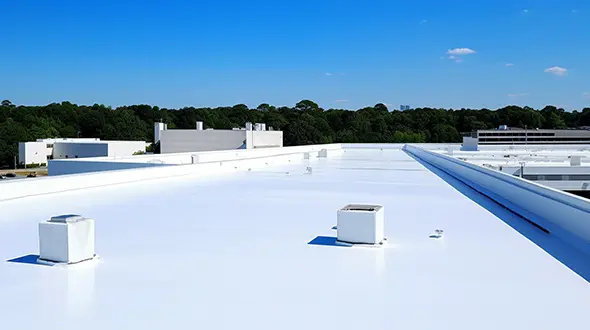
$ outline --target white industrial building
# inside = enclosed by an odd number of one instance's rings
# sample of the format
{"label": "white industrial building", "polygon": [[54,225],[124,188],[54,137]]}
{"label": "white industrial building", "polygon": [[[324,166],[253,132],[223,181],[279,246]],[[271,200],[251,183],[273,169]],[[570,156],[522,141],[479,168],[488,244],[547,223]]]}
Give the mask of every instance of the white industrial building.
{"label": "white industrial building", "polygon": [[83,158],[90,157],[101,157],[108,156],[115,157],[132,155],[137,152],[145,152],[146,144],[144,141],[109,141],[97,139],[89,139],[81,138],[77,139],[63,138],[61,139],[39,139],[35,141],[19,143],[19,163],[24,165],[35,164],[47,164],[48,160],[53,159]]}
{"label": "white industrial building", "polygon": [[246,127],[237,129],[227,130],[217,130],[209,129],[203,130],[203,123],[199,121],[196,125],[195,129],[174,129],[168,130],[166,124],[162,123],[155,123],[154,128],[155,143],[160,141],[160,153],[167,153],[195,152],[204,151],[226,150],[239,149],[247,149],[283,147],[283,131],[276,131],[266,130],[266,125],[262,123],[258,123],[254,126],[250,123],[246,123]]}

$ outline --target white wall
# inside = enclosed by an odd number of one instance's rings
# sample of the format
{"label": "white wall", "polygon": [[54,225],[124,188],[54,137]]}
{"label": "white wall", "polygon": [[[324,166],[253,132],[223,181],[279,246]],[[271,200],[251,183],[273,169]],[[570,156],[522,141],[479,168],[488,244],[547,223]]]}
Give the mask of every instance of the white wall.
{"label": "white wall", "polygon": [[463,145],[461,149],[463,151],[478,151],[478,144],[479,142],[478,138],[468,137],[463,137]]}
{"label": "white wall", "polygon": [[53,150],[53,159],[60,159],[83,158],[94,157],[116,157],[131,156],[138,151],[145,151],[146,146],[144,141],[100,141],[98,142],[55,142]]}
{"label": "white wall", "polygon": [[68,160],[65,159],[61,160],[50,160],[48,166],[48,176],[55,176],[71,174],[76,174],[94,172],[108,171],[129,169],[164,166],[170,166],[170,165],[154,163],[138,163],[116,162],[94,161],[88,161]]}
{"label": "white wall", "polygon": [[27,164],[37,163],[35,164],[47,163],[48,148],[46,142],[19,142],[19,154],[18,161],[20,165],[22,163]]}
{"label": "white wall", "polygon": [[160,141],[161,153],[171,153],[194,152],[203,151],[228,150],[237,149],[241,147],[246,139],[246,131],[222,130],[183,130],[175,129],[173,130],[165,130],[160,132]]}
{"label": "white wall", "polygon": [[154,143],[157,143],[159,140],[160,142],[161,132],[167,129],[167,124],[159,122],[155,122],[157,123],[154,123]]}
{"label": "white wall", "polygon": [[108,154],[107,156],[111,157],[132,156],[136,152],[140,151],[144,153],[146,149],[146,145],[144,141],[107,141],[108,147]]}
{"label": "white wall", "polygon": [[[331,155],[335,154],[342,149],[340,144],[332,144],[328,145],[317,145],[294,147],[227,151],[221,152],[199,153],[203,155],[210,154],[218,161],[182,166],[151,166],[126,170],[119,170],[102,173],[84,173],[80,174],[51,176],[26,180],[12,180],[1,184],[4,189],[0,189],[0,202],[26,197],[105,186],[138,182],[150,180],[191,175],[192,176],[206,176],[245,171],[255,168],[263,168],[283,163],[292,163],[299,160],[303,162],[303,153],[325,149],[334,151]],[[53,163],[89,163],[94,165],[95,161],[87,159],[50,160],[50,170]],[[115,166],[108,163],[95,165],[98,166]],[[220,164],[219,158],[228,158]],[[138,163],[134,163],[130,166],[138,166]],[[240,154],[236,159],[235,153]],[[233,160],[229,155],[234,154]]]}
{"label": "white wall", "polygon": [[[252,143],[251,147],[254,148],[283,147],[283,131],[252,131]],[[247,147],[250,148],[250,146]]]}
{"label": "white wall", "polygon": [[55,142],[53,149],[53,159],[61,159],[95,157],[108,156],[108,143],[104,141],[91,143],[85,142]]}
{"label": "white wall", "polygon": [[247,159],[258,159],[268,157],[272,157],[297,154],[302,158],[304,153],[311,152],[317,157],[318,152],[323,149],[334,151],[342,151],[342,145],[338,144],[326,144],[322,145],[312,145],[272,148],[264,148],[252,149],[236,150],[214,151],[193,153],[192,155],[193,163],[201,163],[227,161],[231,161]]}

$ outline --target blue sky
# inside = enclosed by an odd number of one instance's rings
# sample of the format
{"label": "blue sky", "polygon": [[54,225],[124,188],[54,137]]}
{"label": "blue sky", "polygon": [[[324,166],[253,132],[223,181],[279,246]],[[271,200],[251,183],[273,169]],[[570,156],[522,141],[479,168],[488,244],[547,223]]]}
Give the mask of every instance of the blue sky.
{"label": "blue sky", "polygon": [[518,0],[475,1],[471,0],[341,1],[304,0],[294,1],[112,1],[62,1],[0,0],[3,20],[0,29],[2,48],[0,52],[0,98],[19,104],[44,104],[67,100],[80,104],[102,103],[113,106],[144,103],[166,107],[231,105],[241,103],[254,107],[263,102],[291,106],[301,99],[312,99],[322,106],[354,109],[381,102],[398,109],[400,103],[414,106],[496,108],[508,104],[529,105],[536,108],[552,103],[570,110],[590,105],[590,1]]}

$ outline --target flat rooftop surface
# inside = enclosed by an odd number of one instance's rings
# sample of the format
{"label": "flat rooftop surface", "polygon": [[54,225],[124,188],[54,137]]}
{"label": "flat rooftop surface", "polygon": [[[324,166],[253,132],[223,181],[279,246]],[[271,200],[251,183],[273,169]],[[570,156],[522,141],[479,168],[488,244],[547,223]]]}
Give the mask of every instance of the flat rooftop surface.
{"label": "flat rooftop surface", "polygon": [[[207,179],[184,177],[40,196],[1,203],[0,238],[0,301],[3,329],[232,329],[580,329],[587,323],[590,306],[590,283],[506,223],[517,218],[500,207],[485,209],[400,150],[352,149],[325,159],[298,162]],[[45,266],[29,263],[38,252],[38,223],[55,215],[73,213],[96,219],[96,248],[101,260],[69,268]],[[337,209],[351,203],[381,204],[385,209],[387,245],[381,248],[343,247],[333,245]],[[438,228],[446,234],[442,240],[428,238]],[[306,165],[313,167],[313,174],[304,174]],[[570,258],[583,258],[573,250]],[[540,240],[545,234],[534,228]]]}

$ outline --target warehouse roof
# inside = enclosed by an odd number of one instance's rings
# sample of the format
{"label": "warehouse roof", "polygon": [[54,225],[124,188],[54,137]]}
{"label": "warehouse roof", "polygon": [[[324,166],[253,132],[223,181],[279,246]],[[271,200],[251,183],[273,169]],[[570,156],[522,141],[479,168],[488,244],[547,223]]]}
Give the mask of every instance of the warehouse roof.
{"label": "warehouse roof", "polygon": [[[213,177],[187,175],[20,198],[0,203],[3,217],[0,223],[0,255],[6,262],[0,263],[0,305],[6,317],[3,321],[7,329],[38,329],[57,324],[63,329],[154,328],[198,328],[315,329],[319,328],[352,329],[423,329],[442,328],[465,329],[564,329],[586,324],[590,287],[585,277],[587,256],[546,234],[444,174],[409,156],[398,148],[364,148],[356,146],[325,158],[287,162]],[[37,223],[58,214],[74,214],[96,219],[96,247],[101,260],[68,268],[45,266],[33,263],[38,252]],[[385,209],[387,244],[381,248],[345,247],[335,245],[336,210],[349,203],[381,204]],[[444,229],[444,239],[429,238],[436,229]]]}

